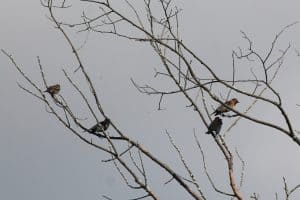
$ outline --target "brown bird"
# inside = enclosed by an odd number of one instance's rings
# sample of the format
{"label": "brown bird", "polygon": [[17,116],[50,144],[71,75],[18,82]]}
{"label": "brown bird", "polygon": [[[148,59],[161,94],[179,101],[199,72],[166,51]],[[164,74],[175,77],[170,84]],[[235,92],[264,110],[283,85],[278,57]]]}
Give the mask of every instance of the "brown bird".
{"label": "brown bird", "polygon": [[[222,119],[218,117],[216,117],[211,123],[208,128],[208,132],[207,130],[206,134],[211,134],[215,135],[219,134],[220,131],[222,126]],[[215,133],[215,134],[213,133],[214,131]]]}
{"label": "brown bird", "polygon": [[111,119],[107,118],[105,120],[98,123],[89,129],[87,131],[91,133],[103,132],[107,130],[110,124],[110,120]]}
{"label": "brown bird", "polygon": [[[211,114],[215,114],[215,116],[216,116],[220,114],[226,113],[226,112],[230,111],[228,108],[223,105],[221,105]],[[239,101],[235,98],[234,98],[226,102],[224,103],[231,108],[234,108]]]}
{"label": "brown bird", "polygon": [[56,94],[58,94],[60,90],[60,85],[59,84],[55,84],[55,85],[50,86],[43,92],[48,92],[52,97]]}

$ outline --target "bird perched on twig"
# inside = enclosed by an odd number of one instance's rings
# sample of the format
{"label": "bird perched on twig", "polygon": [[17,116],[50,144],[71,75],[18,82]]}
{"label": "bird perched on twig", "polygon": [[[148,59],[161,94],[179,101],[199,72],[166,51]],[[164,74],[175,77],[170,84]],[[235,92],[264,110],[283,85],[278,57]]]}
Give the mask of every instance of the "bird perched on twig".
{"label": "bird perched on twig", "polygon": [[53,98],[54,96],[54,95],[58,94],[60,90],[60,85],[58,84],[53,85],[48,87],[47,88],[44,92],[48,92]]}
{"label": "bird perched on twig", "polygon": [[110,124],[110,120],[111,119],[107,118],[105,120],[98,123],[89,129],[87,131],[91,133],[103,132],[107,130]]}
{"label": "bird perched on twig", "polygon": [[208,132],[207,130],[206,134],[212,134],[214,135],[213,131],[214,133],[215,131],[215,135],[219,134],[220,131],[222,126],[222,119],[218,117],[216,117],[211,123],[208,128]]}
{"label": "bird perched on twig", "polygon": [[[230,111],[228,108],[223,105],[221,105],[211,114],[214,114],[216,116],[227,112]],[[225,105],[226,105],[231,108],[234,108],[239,101],[235,98],[234,98],[230,100],[226,102],[225,101]]]}

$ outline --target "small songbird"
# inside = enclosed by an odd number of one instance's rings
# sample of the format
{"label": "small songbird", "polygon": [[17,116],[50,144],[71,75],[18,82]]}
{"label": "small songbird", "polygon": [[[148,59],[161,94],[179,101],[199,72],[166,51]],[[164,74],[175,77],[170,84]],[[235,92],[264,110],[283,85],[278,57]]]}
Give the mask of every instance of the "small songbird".
{"label": "small songbird", "polygon": [[58,84],[53,85],[48,87],[47,88],[44,92],[48,92],[52,97],[56,94],[58,94],[60,90],[60,85]]}
{"label": "small songbird", "polygon": [[216,136],[218,134],[219,134],[220,131],[222,126],[222,119],[218,117],[216,117],[211,123],[208,128],[208,132],[207,130],[206,134],[213,134],[214,131]]}
{"label": "small songbird", "polygon": [[107,118],[105,120],[98,123],[86,131],[93,133],[102,132],[103,132],[107,130],[110,124],[110,120],[111,119]]}
{"label": "small songbird", "polygon": [[[211,114],[214,114],[216,116],[227,112],[230,111],[228,108],[223,105],[221,105]],[[224,103],[231,108],[234,108],[239,101],[235,98],[234,98],[226,102]]]}

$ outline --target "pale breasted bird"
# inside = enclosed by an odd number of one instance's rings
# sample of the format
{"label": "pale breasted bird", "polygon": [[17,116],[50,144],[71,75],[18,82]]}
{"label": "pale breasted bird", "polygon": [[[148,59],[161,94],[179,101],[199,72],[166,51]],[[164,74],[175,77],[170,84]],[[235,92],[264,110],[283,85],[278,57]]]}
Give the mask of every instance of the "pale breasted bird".
{"label": "pale breasted bird", "polygon": [[111,119],[107,118],[105,120],[98,123],[86,131],[93,133],[102,132],[103,132],[107,130],[110,124],[110,120]]}
{"label": "pale breasted bird", "polygon": [[211,123],[208,128],[208,132],[207,130],[206,134],[213,134],[213,136],[215,131],[215,135],[219,134],[220,131],[222,126],[222,119],[218,117],[215,117],[215,118]]}
{"label": "pale breasted bird", "polygon": [[52,97],[57,94],[59,93],[60,89],[60,85],[59,84],[55,84],[55,85],[50,86],[43,92],[48,92]]}
{"label": "pale breasted bird", "polygon": [[[230,111],[228,108],[223,105],[221,105],[211,114],[214,114],[216,116],[227,112]],[[235,107],[238,102],[239,104],[239,101],[235,98],[232,99],[224,103],[228,106],[228,107],[233,108]]]}

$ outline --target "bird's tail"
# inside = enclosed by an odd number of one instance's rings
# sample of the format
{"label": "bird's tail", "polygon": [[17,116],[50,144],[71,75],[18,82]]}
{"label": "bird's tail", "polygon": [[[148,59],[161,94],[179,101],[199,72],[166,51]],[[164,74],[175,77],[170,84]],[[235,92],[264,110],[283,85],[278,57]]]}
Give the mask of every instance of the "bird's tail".
{"label": "bird's tail", "polygon": [[220,114],[221,114],[221,112],[217,110],[216,110],[212,113],[210,114],[216,116]]}
{"label": "bird's tail", "polygon": [[92,130],[88,129],[85,129],[81,132],[90,132]]}

